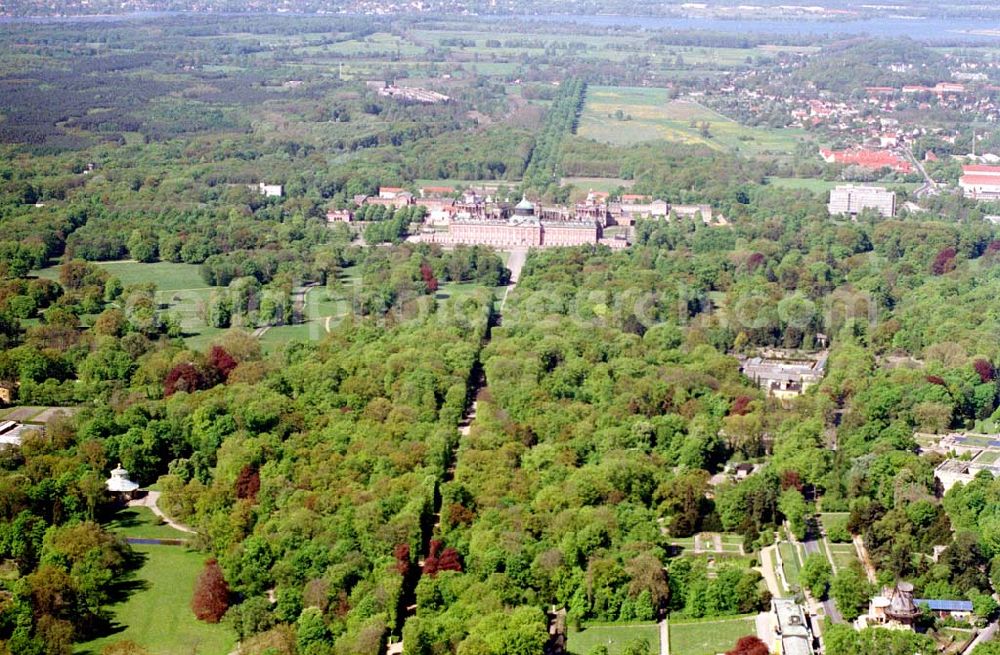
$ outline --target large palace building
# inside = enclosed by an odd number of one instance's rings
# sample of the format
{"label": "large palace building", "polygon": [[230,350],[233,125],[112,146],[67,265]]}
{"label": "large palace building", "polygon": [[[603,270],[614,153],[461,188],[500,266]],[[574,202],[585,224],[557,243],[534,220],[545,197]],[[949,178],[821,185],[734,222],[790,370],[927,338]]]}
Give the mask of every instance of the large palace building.
{"label": "large palace building", "polygon": [[532,247],[536,248],[601,244],[614,248],[625,248],[628,244],[625,239],[604,238],[602,220],[593,217],[559,213],[551,210],[536,215],[536,206],[525,198],[513,208],[513,213],[506,217],[486,217],[480,213],[476,215],[457,216],[448,223],[447,232],[428,232],[420,236],[422,241],[447,245],[486,245],[498,248]]}

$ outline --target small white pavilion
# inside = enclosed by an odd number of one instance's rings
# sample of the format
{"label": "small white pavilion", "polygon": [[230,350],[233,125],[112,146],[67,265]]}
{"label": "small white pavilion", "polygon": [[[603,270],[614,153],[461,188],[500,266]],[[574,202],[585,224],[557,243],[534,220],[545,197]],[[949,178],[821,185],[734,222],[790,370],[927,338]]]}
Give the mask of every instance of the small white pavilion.
{"label": "small white pavilion", "polygon": [[117,498],[123,500],[130,500],[140,485],[132,481],[128,477],[128,471],[123,468],[120,462],[117,467],[111,471],[111,476],[106,482],[107,490]]}

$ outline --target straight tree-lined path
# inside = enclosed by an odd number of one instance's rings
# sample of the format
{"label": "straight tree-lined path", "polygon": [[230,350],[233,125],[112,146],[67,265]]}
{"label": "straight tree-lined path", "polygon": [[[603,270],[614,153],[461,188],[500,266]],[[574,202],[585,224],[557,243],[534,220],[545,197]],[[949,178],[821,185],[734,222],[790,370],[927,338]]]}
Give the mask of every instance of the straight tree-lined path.
{"label": "straight tree-lined path", "polygon": [[[485,372],[479,357],[482,350],[491,340],[493,326],[498,325],[502,317],[503,306],[509,294],[515,287],[527,256],[527,248],[512,250],[507,266],[511,272],[508,284],[505,289],[496,314],[492,315],[471,372],[468,388],[467,406],[464,415],[456,427],[462,440],[470,434],[477,412],[477,397],[480,390],[486,385]],[[453,479],[460,448],[454,448],[449,454],[449,463],[434,493],[433,506],[433,523],[428,529],[424,529],[421,540],[420,560],[414,572],[404,578],[401,596],[402,611],[398,613],[399,618],[397,628],[400,634],[407,618],[415,614],[417,609],[415,591],[423,573],[424,559],[429,553],[431,542],[440,529],[442,502],[441,487]],[[386,655],[398,655],[404,651],[403,640],[387,644]]]}

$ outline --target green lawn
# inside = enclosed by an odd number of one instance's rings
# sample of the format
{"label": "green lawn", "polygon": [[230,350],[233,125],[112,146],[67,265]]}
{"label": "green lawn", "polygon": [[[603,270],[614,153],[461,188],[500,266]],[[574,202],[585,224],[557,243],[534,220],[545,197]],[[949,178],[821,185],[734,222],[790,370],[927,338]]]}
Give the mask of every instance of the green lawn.
{"label": "green lawn", "polygon": [[857,552],[854,544],[830,544],[830,550],[831,556],[838,570],[849,568],[858,562]]}
{"label": "green lawn", "polygon": [[[178,318],[188,345],[196,349],[206,349],[211,342],[225,330],[209,327],[201,317],[200,307],[210,299],[212,293],[221,288],[208,286],[199,273],[199,265],[166,262],[142,263],[133,261],[93,262],[119,279],[124,285],[152,283],[157,286],[156,301],[161,305],[166,305],[168,311]],[[59,265],[35,271],[40,277],[58,279]]]}
{"label": "green lawn", "polygon": [[845,533],[847,532],[846,526],[849,518],[849,513],[843,512],[825,512],[820,514],[820,521],[824,530],[828,537],[832,534],[836,536],[838,532]]}
{"label": "green lawn", "polygon": [[138,588],[130,592],[125,600],[112,607],[112,622],[118,631],[111,635],[77,645],[75,652],[79,655],[98,655],[105,646],[124,640],[131,640],[157,655],[195,654],[202,655],[225,655],[233,650],[236,636],[223,626],[206,624],[196,620],[189,606],[195,582],[206,560],[206,555],[175,546],[132,546],[135,551],[146,557],[133,582]]}
{"label": "green lawn", "polygon": [[[187,653],[209,655],[225,655],[233,650],[236,637],[226,628],[197,621],[189,607],[194,584],[208,556],[177,546],[133,545],[133,549],[145,557],[142,566],[124,586],[129,590],[123,600],[112,607],[112,623],[116,633],[76,646],[76,654],[98,655],[105,646],[124,640],[134,641],[156,655],[172,655],[176,653]],[[120,509],[104,526],[127,537],[154,538],[186,538],[190,536],[160,523],[158,518],[147,507]]]}
{"label": "green lawn", "polygon": [[[691,99],[669,99],[668,89],[648,87],[614,87],[590,86],[588,92],[578,131],[580,136],[618,145],[628,145],[645,141],[661,140],[703,145],[722,152],[739,151],[751,154],[792,154],[798,142],[806,137],[805,131],[790,129],[767,129],[746,127]],[[619,109],[631,119],[619,120],[612,117]],[[709,123],[708,136],[701,133],[701,123]]]}
{"label": "green lawn", "polygon": [[118,511],[103,527],[128,537],[137,538],[184,539],[188,539],[191,535],[175,529],[163,523],[148,507],[132,507]]}
{"label": "green lawn", "polygon": [[801,567],[796,548],[789,542],[781,542],[778,547],[781,555],[783,569],[787,583],[791,586],[800,586],[800,571]]}
{"label": "green lawn", "polygon": [[754,616],[708,621],[697,621],[685,622],[672,620],[669,622],[670,650],[671,655],[715,655],[731,649],[742,635],[756,635],[756,630]]}
{"label": "green lawn", "polygon": [[651,648],[656,653],[659,648],[659,633],[657,624],[649,623],[645,624],[617,625],[595,625],[585,626],[583,630],[577,631],[571,628],[568,635],[567,650],[571,655],[587,655],[596,647],[602,645],[607,647],[609,655],[618,655],[629,642],[638,638],[648,640]]}
{"label": "green lawn", "polygon": [[[208,286],[199,273],[199,265],[167,262],[143,263],[133,261],[114,261],[110,262],[93,262],[121,281],[123,285],[149,283],[155,283],[159,291],[168,291],[207,288]],[[36,271],[39,276],[52,279],[59,279],[59,265]]]}

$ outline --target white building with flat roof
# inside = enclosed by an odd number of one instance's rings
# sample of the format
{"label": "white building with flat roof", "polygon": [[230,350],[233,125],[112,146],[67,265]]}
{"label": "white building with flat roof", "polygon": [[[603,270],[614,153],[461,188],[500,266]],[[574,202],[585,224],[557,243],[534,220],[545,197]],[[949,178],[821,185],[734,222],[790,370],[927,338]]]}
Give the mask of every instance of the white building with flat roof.
{"label": "white building with flat roof", "polygon": [[785,655],[813,655],[813,635],[809,626],[803,607],[792,598],[777,598],[772,600],[772,609],[775,619],[775,642],[773,651]]}
{"label": "white building with flat roof", "polygon": [[890,217],[894,215],[896,210],[895,193],[881,187],[870,186],[840,185],[831,190],[828,210],[831,216],[842,215],[854,217],[866,209],[873,209],[879,212],[883,217]]}

